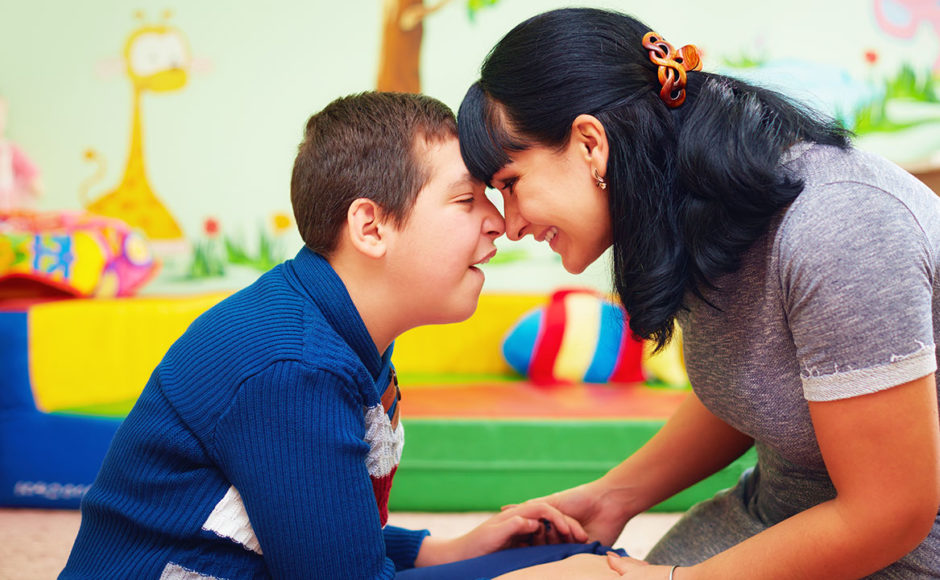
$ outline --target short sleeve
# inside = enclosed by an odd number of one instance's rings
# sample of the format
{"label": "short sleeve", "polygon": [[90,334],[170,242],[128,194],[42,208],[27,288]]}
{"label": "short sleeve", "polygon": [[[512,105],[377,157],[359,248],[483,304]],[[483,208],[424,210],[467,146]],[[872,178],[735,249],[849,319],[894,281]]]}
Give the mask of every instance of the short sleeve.
{"label": "short sleeve", "polygon": [[876,392],[928,375],[936,370],[932,307],[934,264],[926,235],[909,209],[899,199],[879,189],[862,184],[837,183],[814,190],[811,195],[801,195],[782,222],[779,236],[778,254],[784,306],[799,360],[805,399],[812,401],[836,400]]}

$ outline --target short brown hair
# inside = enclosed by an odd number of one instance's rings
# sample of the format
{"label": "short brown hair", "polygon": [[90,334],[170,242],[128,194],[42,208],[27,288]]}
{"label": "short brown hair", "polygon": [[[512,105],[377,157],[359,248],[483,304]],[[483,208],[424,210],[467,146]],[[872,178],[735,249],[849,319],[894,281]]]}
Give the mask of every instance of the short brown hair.
{"label": "short brown hair", "polygon": [[430,168],[418,158],[419,135],[427,142],[438,142],[457,135],[454,113],[445,104],[428,96],[402,93],[364,92],[335,100],[309,119],[293,168],[291,184],[291,199],[295,217],[302,239],[311,250],[327,257],[335,249],[340,229],[345,222],[349,206],[357,198],[373,199],[400,227],[409,216],[418,193],[430,177]]}

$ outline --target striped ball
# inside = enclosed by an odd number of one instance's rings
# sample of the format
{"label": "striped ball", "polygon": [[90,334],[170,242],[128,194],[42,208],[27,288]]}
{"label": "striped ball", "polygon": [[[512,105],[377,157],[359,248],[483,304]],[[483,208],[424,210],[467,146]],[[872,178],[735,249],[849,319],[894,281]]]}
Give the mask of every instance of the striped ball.
{"label": "striped ball", "polygon": [[544,385],[572,383],[622,383],[644,381],[644,374],[642,368],[643,342],[629,331],[625,310],[592,290],[567,289],[554,292],[548,304],[527,313],[509,331],[503,342],[503,355],[510,366],[536,384]]}

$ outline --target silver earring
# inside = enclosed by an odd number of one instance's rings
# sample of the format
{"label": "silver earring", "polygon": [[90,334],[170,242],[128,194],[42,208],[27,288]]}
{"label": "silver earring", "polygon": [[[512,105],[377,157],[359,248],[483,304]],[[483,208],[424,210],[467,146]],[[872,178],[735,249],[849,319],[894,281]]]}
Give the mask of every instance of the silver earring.
{"label": "silver earring", "polygon": [[607,184],[604,178],[600,176],[596,168],[593,168],[593,175],[596,182],[597,187],[603,190],[606,190]]}

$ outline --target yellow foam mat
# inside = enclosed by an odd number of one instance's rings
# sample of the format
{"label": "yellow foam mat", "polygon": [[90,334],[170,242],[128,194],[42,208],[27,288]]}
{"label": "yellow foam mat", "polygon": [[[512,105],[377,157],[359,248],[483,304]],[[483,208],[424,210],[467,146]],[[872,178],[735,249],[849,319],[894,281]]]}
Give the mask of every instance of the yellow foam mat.
{"label": "yellow foam mat", "polygon": [[[30,374],[37,406],[46,412],[130,400],[138,396],[154,368],[170,346],[200,314],[226,297],[228,292],[208,295],[114,299],[72,300],[38,305],[30,309]],[[532,294],[484,294],[474,315],[466,321],[454,324],[425,326],[410,330],[397,339],[394,359],[397,370],[403,373],[503,375],[512,372],[501,353],[502,342],[509,329],[527,312],[546,303],[548,297]]]}
{"label": "yellow foam mat", "polygon": [[404,373],[458,373],[502,374],[513,372],[502,356],[501,349],[502,342],[509,329],[529,310],[547,304],[548,298],[544,295],[516,294],[482,294],[476,312],[466,321],[453,324],[424,326],[407,331],[396,340],[393,360],[398,371]]}
{"label": "yellow foam mat", "polygon": [[37,407],[46,412],[131,399],[139,395],[154,368],[170,346],[185,330],[194,319],[228,295],[224,292],[183,297],[70,300],[37,305],[29,310],[30,377]]}

